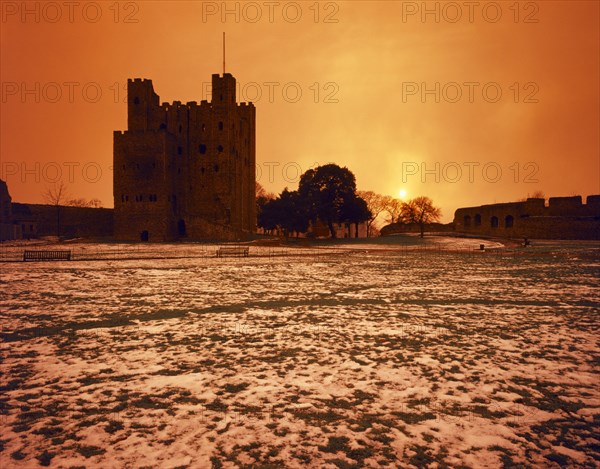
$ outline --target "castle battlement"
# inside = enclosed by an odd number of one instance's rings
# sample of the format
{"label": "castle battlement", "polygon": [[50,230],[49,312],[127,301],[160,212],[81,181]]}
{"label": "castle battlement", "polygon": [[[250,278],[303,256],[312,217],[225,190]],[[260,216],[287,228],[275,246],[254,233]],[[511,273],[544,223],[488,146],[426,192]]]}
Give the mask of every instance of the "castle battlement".
{"label": "castle battlement", "polygon": [[535,238],[566,239],[600,239],[600,195],[589,195],[587,199],[587,204],[582,203],[582,196],[560,197],[552,197],[548,199],[548,206],[543,198],[529,198],[525,201],[484,205],[476,207],[461,208],[455,211],[454,220],[454,227],[456,231],[477,234],[514,238],[522,237]]}

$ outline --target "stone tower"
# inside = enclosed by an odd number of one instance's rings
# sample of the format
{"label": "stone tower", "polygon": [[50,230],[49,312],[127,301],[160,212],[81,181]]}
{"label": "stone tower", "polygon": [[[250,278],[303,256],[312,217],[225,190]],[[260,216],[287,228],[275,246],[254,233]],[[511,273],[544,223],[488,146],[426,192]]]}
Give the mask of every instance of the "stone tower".
{"label": "stone tower", "polygon": [[128,130],[114,132],[114,177],[115,237],[122,240],[169,241],[180,239],[238,239],[256,231],[255,184],[255,108],[253,103],[236,103],[236,79],[230,74],[212,75],[212,101],[182,103],[178,101],[159,104],[159,96],[155,93],[151,80],[138,79],[128,80]]}

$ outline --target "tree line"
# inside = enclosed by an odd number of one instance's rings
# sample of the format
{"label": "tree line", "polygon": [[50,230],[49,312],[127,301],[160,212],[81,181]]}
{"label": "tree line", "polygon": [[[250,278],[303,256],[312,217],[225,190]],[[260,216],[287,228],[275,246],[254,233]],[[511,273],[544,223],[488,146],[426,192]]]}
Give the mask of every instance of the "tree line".
{"label": "tree line", "polygon": [[415,223],[420,226],[422,238],[427,224],[439,221],[441,212],[428,197],[418,197],[406,202],[370,191],[357,191],[355,175],[348,169],[334,164],[328,164],[307,171],[301,176],[297,190],[291,191],[286,187],[278,196],[267,192],[258,182],[256,191],[257,213],[257,225],[267,232],[280,231],[287,237],[293,234],[306,233],[309,228],[320,221],[328,227],[331,237],[336,238],[335,224],[355,225],[355,236],[358,237],[358,224],[366,222],[367,236],[375,234],[375,222],[382,214],[387,214],[387,223]]}

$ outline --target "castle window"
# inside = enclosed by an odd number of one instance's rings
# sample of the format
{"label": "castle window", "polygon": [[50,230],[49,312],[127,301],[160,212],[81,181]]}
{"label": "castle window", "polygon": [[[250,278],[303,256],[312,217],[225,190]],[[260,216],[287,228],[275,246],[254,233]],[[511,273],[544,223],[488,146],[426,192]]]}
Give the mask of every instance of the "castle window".
{"label": "castle window", "polygon": [[223,127],[223,123],[221,120],[218,124],[218,128],[221,132],[223,130],[224,126]]}
{"label": "castle window", "polygon": [[218,165],[214,165],[214,172],[218,172],[219,171],[219,167]]}
{"label": "castle window", "polygon": [[179,133],[182,133],[182,125],[179,125]]}
{"label": "castle window", "polygon": [[218,152],[221,153],[223,152],[223,146],[221,145],[220,144],[217,148]]}
{"label": "castle window", "polygon": [[161,124],[160,125],[159,130],[163,130],[166,129],[166,125],[167,124],[163,123]]}
{"label": "castle window", "polygon": [[498,228],[499,224],[499,222],[498,217],[494,216],[492,216],[490,221],[491,225],[491,228]]}
{"label": "castle window", "polygon": [[203,133],[206,129],[206,126],[203,122],[202,127],[202,128]]}
{"label": "castle window", "polygon": [[128,202],[129,200],[128,195],[125,196],[125,201]]}
{"label": "castle window", "polygon": [[134,100],[134,104],[137,105],[140,103],[139,97],[135,97]]}
{"label": "castle window", "polygon": [[199,147],[199,152],[202,154],[206,154],[206,152],[207,148],[205,144],[200,144]]}
{"label": "castle window", "polygon": [[220,94],[220,101],[223,101],[223,94]]}
{"label": "castle window", "polygon": [[474,222],[475,226],[481,226],[481,216],[480,214],[476,214],[474,218]]}
{"label": "castle window", "polygon": [[464,218],[464,226],[466,227],[470,227],[471,225],[471,217],[469,215],[465,215]]}
{"label": "castle window", "polygon": [[514,224],[514,217],[511,215],[507,215],[505,218],[505,228],[512,228]]}
{"label": "castle window", "polygon": [[180,145],[177,150],[178,155],[182,155],[182,148]]}

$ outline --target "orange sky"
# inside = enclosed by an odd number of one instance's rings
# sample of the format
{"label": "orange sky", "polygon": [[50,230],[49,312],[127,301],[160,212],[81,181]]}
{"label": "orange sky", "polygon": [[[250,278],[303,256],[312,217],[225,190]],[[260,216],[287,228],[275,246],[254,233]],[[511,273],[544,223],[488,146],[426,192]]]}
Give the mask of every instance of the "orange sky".
{"label": "orange sky", "polygon": [[[595,1],[480,2],[469,10],[469,2],[348,1],[344,2],[227,2],[230,13],[222,18],[222,2],[80,2],[70,8],[62,2],[28,2],[29,13],[22,10],[21,2],[2,2],[1,59],[2,102],[0,129],[1,178],[7,180],[13,201],[43,202],[42,193],[61,173],[73,197],[100,198],[106,207],[112,207],[112,131],[126,129],[125,83],[128,77],[151,78],[162,102],[204,100],[211,74],[222,72],[221,32],[227,32],[227,71],[235,75],[245,94],[240,100],[254,99],[257,110],[257,159],[259,181],[271,191],[297,187],[298,171],[333,161],[354,171],[359,188],[396,196],[404,188],[408,198],[427,194],[442,208],[444,221],[450,221],[457,207],[515,200],[540,189],[548,196],[600,194],[599,3]],[[294,103],[298,88],[303,94]]]}

